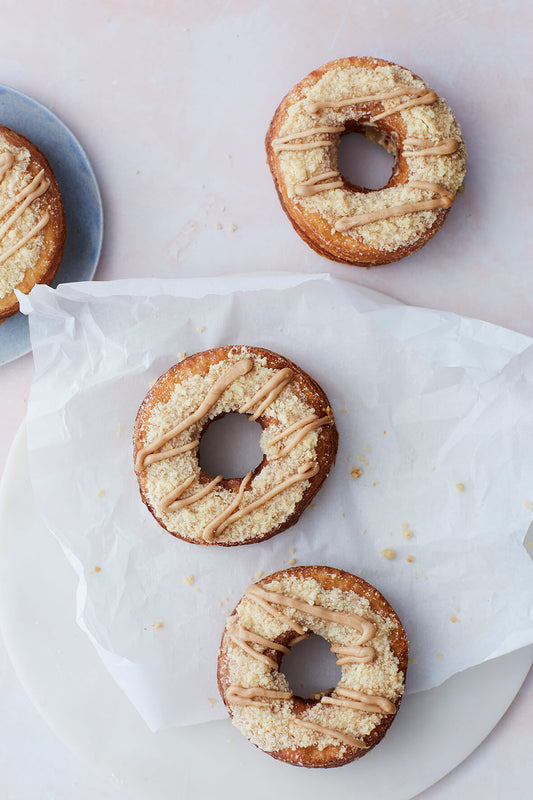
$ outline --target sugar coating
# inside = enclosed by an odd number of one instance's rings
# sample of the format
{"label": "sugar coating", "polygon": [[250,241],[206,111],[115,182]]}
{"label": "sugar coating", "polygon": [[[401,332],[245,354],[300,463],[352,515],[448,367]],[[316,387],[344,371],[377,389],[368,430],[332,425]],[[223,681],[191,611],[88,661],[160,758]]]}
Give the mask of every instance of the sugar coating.
{"label": "sugar coating", "polygon": [[[43,232],[38,232],[25,244],[2,263],[0,263],[0,300],[11,293],[22,281],[27,271],[37,264],[41,251],[44,239]],[[13,165],[6,173],[0,183],[0,212],[5,205],[28,184],[32,181],[34,176],[29,171],[31,156],[27,148],[18,148],[8,142],[4,136],[0,133],[0,155],[7,152],[11,153],[15,159]],[[29,205],[18,219],[0,240],[0,255],[11,247],[34,227],[42,216],[43,202],[38,198]],[[0,229],[4,225],[16,208],[5,217],[0,216]]]}
{"label": "sugar coating", "polygon": [[[253,370],[233,382],[205,417],[211,421],[223,414],[235,411],[272,377],[278,370],[267,367],[265,358],[252,353],[245,347],[232,349],[226,358],[211,366],[207,375],[195,375],[177,384],[168,402],[156,404],[150,412],[147,423],[147,442],[152,441],[185,419],[196,410],[215,381],[227,371],[231,364],[249,356],[254,362]],[[205,497],[187,507],[174,511],[162,511],[161,499],[192,475],[196,477],[186,494],[192,494],[200,489],[200,468],[196,449],[150,465],[146,469],[145,495],[167,529],[186,538],[198,539],[207,525],[230,505],[235,496],[234,492],[218,485]],[[261,536],[278,527],[291,516],[309,484],[307,479],[294,484],[265,504],[230,525],[214,538],[218,543],[237,543]],[[316,463],[316,448],[319,434],[316,430],[307,434],[287,456],[267,462],[249,484],[239,508],[248,505],[295,473],[299,467],[309,462]],[[293,379],[266,411],[272,424],[261,434],[260,445],[268,459],[276,453],[278,445],[268,445],[271,438],[297,421],[311,414],[313,410],[300,395],[297,380]],[[190,427],[163,447],[162,451],[184,444],[198,439],[206,419]]]}
{"label": "sugar coating", "polygon": [[[346,664],[341,666],[342,674],[339,686],[385,697],[395,704],[404,692],[404,675],[390,646],[390,637],[398,623],[372,610],[368,599],[354,592],[347,592],[337,589],[325,590],[316,579],[289,576],[260,585],[268,591],[280,593],[324,608],[358,615],[375,624],[377,633],[370,643],[377,653],[376,660],[368,664]],[[270,700],[267,707],[230,704],[235,726],[258,747],[267,752],[311,746],[322,750],[330,744],[340,748],[340,756],[348,749],[338,738],[306,729],[295,724],[292,711],[292,700]],[[227,637],[229,676],[230,684],[245,688],[258,687],[283,691],[291,690],[283,672],[274,669],[249,655]],[[370,734],[382,720],[382,715],[333,705],[318,703],[302,714],[300,718],[359,738]],[[249,597],[244,596],[233,615],[227,620],[226,631],[231,632],[239,625],[273,641],[291,629],[286,624],[271,615]],[[360,633],[347,626],[322,620],[293,608],[281,606],[283,613],[301,624],[309,631],[327,639],[331,645],[355,645],[360,637]],[[254,649],[262,653],[262,646],[247,642]]]}
{"label": "sugar coating", "polygon": [[[295,195],[295,185],[321,173],[338,170],[337,151],[340,134],[324,133],[312,137],[318,140],[330,139],[334,146],[302,151],[281,151],[277,156],[282,179],[289,199],[306,211],[317,213],[333,225],[339,218],[427,199],[428,192],[404,185],[367,192],[348,192],[345,188],[330,189],[308,197]],[[321,109],[318,114],[311,114],[305,109],[308,101],[334,101],[380,93],[403,85],[424,89],[430,88],[406,69],[393,65],[372,68],[351,66],[330,69],[314,86],[305,88],[301,99],[291,104],[277,133],[278,137],[319,126],[339,126],[364,117],[362,106]],[[461,185],[465,174],[466,153],[459,126],[445,100],[440,98],[432,104],[416,106],[398,112],[406,126],[406,137],[429,139],[434,143],[447,138],[455,139],[461,146],[454,154],[425,157],[410,156],[404,151],[409,168],[409,180],[437,183],[455,193]],[[351,229],[343,234],[386,252],[413,243],[436,222],[440,210],[429,210],[380,220]],[[373,126],[367,122],[367,137],[379,141],[379,121]],[[410,98],[406,96],[382,100],[385,109],[391,108]],[[312,141],[308,136],[303,141]]]}

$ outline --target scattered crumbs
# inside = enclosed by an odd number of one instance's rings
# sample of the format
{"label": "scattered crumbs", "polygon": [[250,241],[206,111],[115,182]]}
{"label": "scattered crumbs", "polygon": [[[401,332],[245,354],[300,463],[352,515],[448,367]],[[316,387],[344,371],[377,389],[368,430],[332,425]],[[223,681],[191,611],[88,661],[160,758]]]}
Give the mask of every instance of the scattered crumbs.
{"label": "scattered crumbs", "polygon": [[282,333],[281,332],[284,330],[282,329],[284,328],[280,327],[278,328],[278,332]]}
{"label": "scattered crumbs", "polygon": [[197,592],[201,592],[201,589],[198,587],[196,587],[195,591]]}
{"label": "scattered crumbs", "polygon": [[310,512],[313,512],[316,506],[316,504],[315,503],[311,503],[309,507]]}
{"label": "scattered crumbs", "polygon": [[416,658],[414,657],[410,657],[408,660],[408,664],[415,664],[416,662]]}
{"label": "scattered crumbs", "polygon": [[368,445],[365,446],[365,451],[367,452],[371,452],[371,447]]}
{"label": "scattered crumbs", "polygon": [[359,457],[359,461],[364,464],[367,465],[369,463],[366,457],[367,456],[361,455]]}
{"label": "scattered crumbs", "polygon": [[92,570],[90,574],[96,574],[102,571],[100,566],[95,566],[93,570]]}
{"label": "scattered crumbs", "polygon": [[344,519],[344,512],[340,512],[339,517],[340,519]]}
{"label": "scattered crumbs", "polygon": [[408,523],[403,523],[402,528],[402,534],[403,538],[408,539],[412,537],[413,535],[413,531],[409,529],[409,527]]}
{"label": "scattered crumbs", "polygon": [[342,407],[341,407],[340,411],[342,412],[346,412],[347,410],[345,406],[344,406]]}
{"label": "scattered crumbs", "polygon": [[362,528],[364,529],[361,529],[361,535],[364,535],[365,534],[367,529],[366,528]]}
{"label": "scattered crumbs", "polygon": [[208,697],[208,701],[212,708],[214,708],[218,703],[218,698]]}
{"label": "scattered crumbs", "polygon": [[396,551],[392,549],[387,549],[382,550],[382,555],[388,560],[393,560],[396,556]]}
{"label": "scattered crumbs", "polygon": [[140,170],[138,169],[136,169],[135,172],[136,175],[139,175],[140,174]]}
{"label": "scattered crumbs", "polygon": [[230,232],[235,232],[237,229],[237,227],[234,223],[230,224]]}
{"label": "scattered crumbs", "polygon": [[529,500],[525,500],[524,502],[524,506],[527,510],[531,510],[533,508],[533,504]]}
{"label": "scattered crumbs", "polygon": [[414,561],[414,557],[412,555],[408,555],[406,560],[408,561],[406,562],[412,563]]}
{"label": "scattered crumbs", "polygon": [[386,435],[387,431],[385,430],[383,430],[383,435]]}
{"label": "scattered crumbs", "polygon": [[100,498],[104,496],[104,490],[99,490],[96,495],[99,499]]}
{"label": "scattered crumbs", "polygon": [[442,653],[437,653],[437,658],[439,659],[443,659],[444,657]]}
{"label": "scattered crumbs", "polygon": [[396,353],[400,354],[401,352],[402,354],[402,348],[397,348],[396,351]]}
{"label": "scattered crumbs", "polygon": [[255,575],[255,580],[259,580],[264,574],[264,571],[259,569]]}
{"label": "scattered crumbs", "polygon": [[463,492],[465,489],[465,487],[463,483],[458,483],[456,484],[456,488],[459,492]]}
{"label": "scattered crumbs", "polygon": [[363,474],[363,469],[354,467],[351,470],[350,474],[352,478],[356,479],[360,478]]}
{"label": "scattered crumbs", "polygon": [[435,466],[431,466],[433,467],[430,467],[430,471],[435,471]]}
{"label": "scattered crumbs", "polygon": [[201,333],[205,331],[205,326],[197,326],[196,330],[197,330],[198,333]]}
{"label": "scattered crumbs", "polygon": [[222,601],[218,601],[217,605],[219,606],[217,607],[222,607],[223,605]]}
{"label": "scattered crumbs", "polygon": [[453,623],[461,622],[460,621],[455,615],[451,615],[453,616],[450,616],[450,621]]}
{"label": "scattered crumbs", "polygon": [[222,224],[218,223],[216,223],[215,228],[217,230],[222,230],[223,228]]}
{"label": "scattered crumbs", "polygon": [[152,627],[155,629],[160,629],[164,627],[164,625],[162,621],[156,621],[152,623]]}
{"label": "scattered crumbs", "polygon": [[177,355],[178,360],[181,361],[185,359],[187,355],[188,354],[184,351],[180,352],[178,352]]}
{"label": "scattered crumbs", "polygon": [[378,482],[376,481],[374,481],[372,485],[374,487],[378,485]]}
{"label": "scattered crumbs", "polygon": [[122,433],[124,429],[124,426],[122,422],[120,423],[119,423],[117,431],[117,436],[121,436]]}
{"label": "scattered crumbs", "polygon": [[289,549],[291,550],[289,551],[292,556],[295,552],[295,548],[294,547]]}
{"label": "scattered crumbs", "polygon": [[193,574],[191,574],[184,577],[184,583],[188,586],[192,586],[194,582],[195,579]]}
{"label": "scattered crumbs", "polygon": [[232,739],[229,737],[225,739],[227,740],[226,741],[228,744],[231,743]]}
{"label": "scattered crumbs", "polygon": [[287,561],[288,566],[292,566],[296,564],[296,559],[294,558],[292,558]]}

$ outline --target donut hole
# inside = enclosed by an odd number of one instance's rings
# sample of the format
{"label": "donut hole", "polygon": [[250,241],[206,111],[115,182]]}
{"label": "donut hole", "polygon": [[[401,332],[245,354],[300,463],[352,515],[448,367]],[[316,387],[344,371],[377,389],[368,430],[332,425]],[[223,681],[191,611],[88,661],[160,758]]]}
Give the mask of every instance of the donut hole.
{"label": "donut hole", "polygon": [[368,127],[349,131],[341,136],[337,154],[337,165],[342,177],[355,187],[371,190],[377,190],[385,187],[389,182],[394,172],[396,161],[396,146],[392,140],[376,128]]}
{"label": "donut hole", "polygon": [[330,644],[320,636],[311,633],[310,637],[294,645],[289,654],[283,656],[280,668],[285,676],[294,695],[306,700],[314,700],[317,693],[326,693],[339,683],[342,675],[341,667],[337,666],[336,657],[330,650]]}
{"label": "donut hole", "polygon": [[260,423],[250,421],[246,415],[232,412],[212,421],[202,435],[199,447],[199,463],[202,470],[210,476],[223,475],[225,479],[242,478],[248,471],[256,469],[262,461],[263,453],[259,443],[262,430]]}

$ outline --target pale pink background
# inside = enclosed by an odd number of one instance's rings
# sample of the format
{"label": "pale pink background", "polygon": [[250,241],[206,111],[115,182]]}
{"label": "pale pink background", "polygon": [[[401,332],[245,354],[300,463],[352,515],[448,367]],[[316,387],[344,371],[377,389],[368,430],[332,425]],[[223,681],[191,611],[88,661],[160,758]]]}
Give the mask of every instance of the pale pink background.
{"label": "pale pink background", "polygon": [[[370,286],[408,303],[446,309],[488,320],[533,335],[533,295],[531,197],[532,60],[530,53],[533,7],[527,3],[465,0],[359,1],[334,4],[329,0],[215,1],[155,0],[56,0],[50,2],[7,0],[2,5],[0,32],[0,81],[30,95],[52,109],[80,139],[94,167],[103,196],[106,230],[101,261],[96,277],[101,280],[134,276],[191,276],[258,270],[325,271]],[[287,89],[318,65],[345,55],[375,55],[410,67],[448,100],[463,127],[469,154],[466,186],[439,235],[418,254],[396,265],[368,270],[338,266],[319,257],[300,241],[281,212],[264,159],[263,140],[271,115]],[[84,800],[128,798],[121,788],[80,762],[45,728],[17,682],[4,650],[0,650],[0,795],[11,800]],[[502,722],[472,757],[436,786],[423,793],[424,800],[453,797],[490,800],[528,794],[532,748],[533,681],[530,677]],[[0,471],[17,427],[24,418],[33,368],[30,355],[0,368]]]}

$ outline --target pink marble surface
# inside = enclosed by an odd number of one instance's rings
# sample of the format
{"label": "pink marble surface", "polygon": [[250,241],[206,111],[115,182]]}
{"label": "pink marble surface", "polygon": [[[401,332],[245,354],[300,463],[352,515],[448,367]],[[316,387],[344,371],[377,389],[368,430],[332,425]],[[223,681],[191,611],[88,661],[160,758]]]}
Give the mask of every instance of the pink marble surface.
{"label": "pink marble surface", "polygon": [[[0,81],[34,97],[54,111],[82,142],[96,173],[104,201],[106,233],[97,278],[103,280],[133,276],[187,276],[274,269],[332,273],[385,292],[403,301],[479,317],[533,335],[530,200],[531,150],[527,143],[533,115],[528,99],[533,83],[530,43],[533,8],[526,4],[458,0],[347,2],[336,7],[326,0],[276,0],[260,2],[209,0],[94,0],[90,2],[3,2],[0,32]],[[300,241],[281,212],[264,159],[263,137],[273,111],[285,92],[313,68],[337,56],[376,55],[410,67],[447,98],[461,122],[470,154],[466,187],[437,237],[416,255],[393,266],[361,271],[321,259]],[[4,649],[0,648],[0,795],[10,800],[130,798],[111,776],[103,776],[71,754],[43,724],[18,683]],[[528,797],[530,752],[532,747],[533,679],[529,677],[506,716],[477,751],[448,777],[422,794],[423,799]],[[32,371],[31,355],[0,368],[0,472],[17,427],[24,418]]]}

